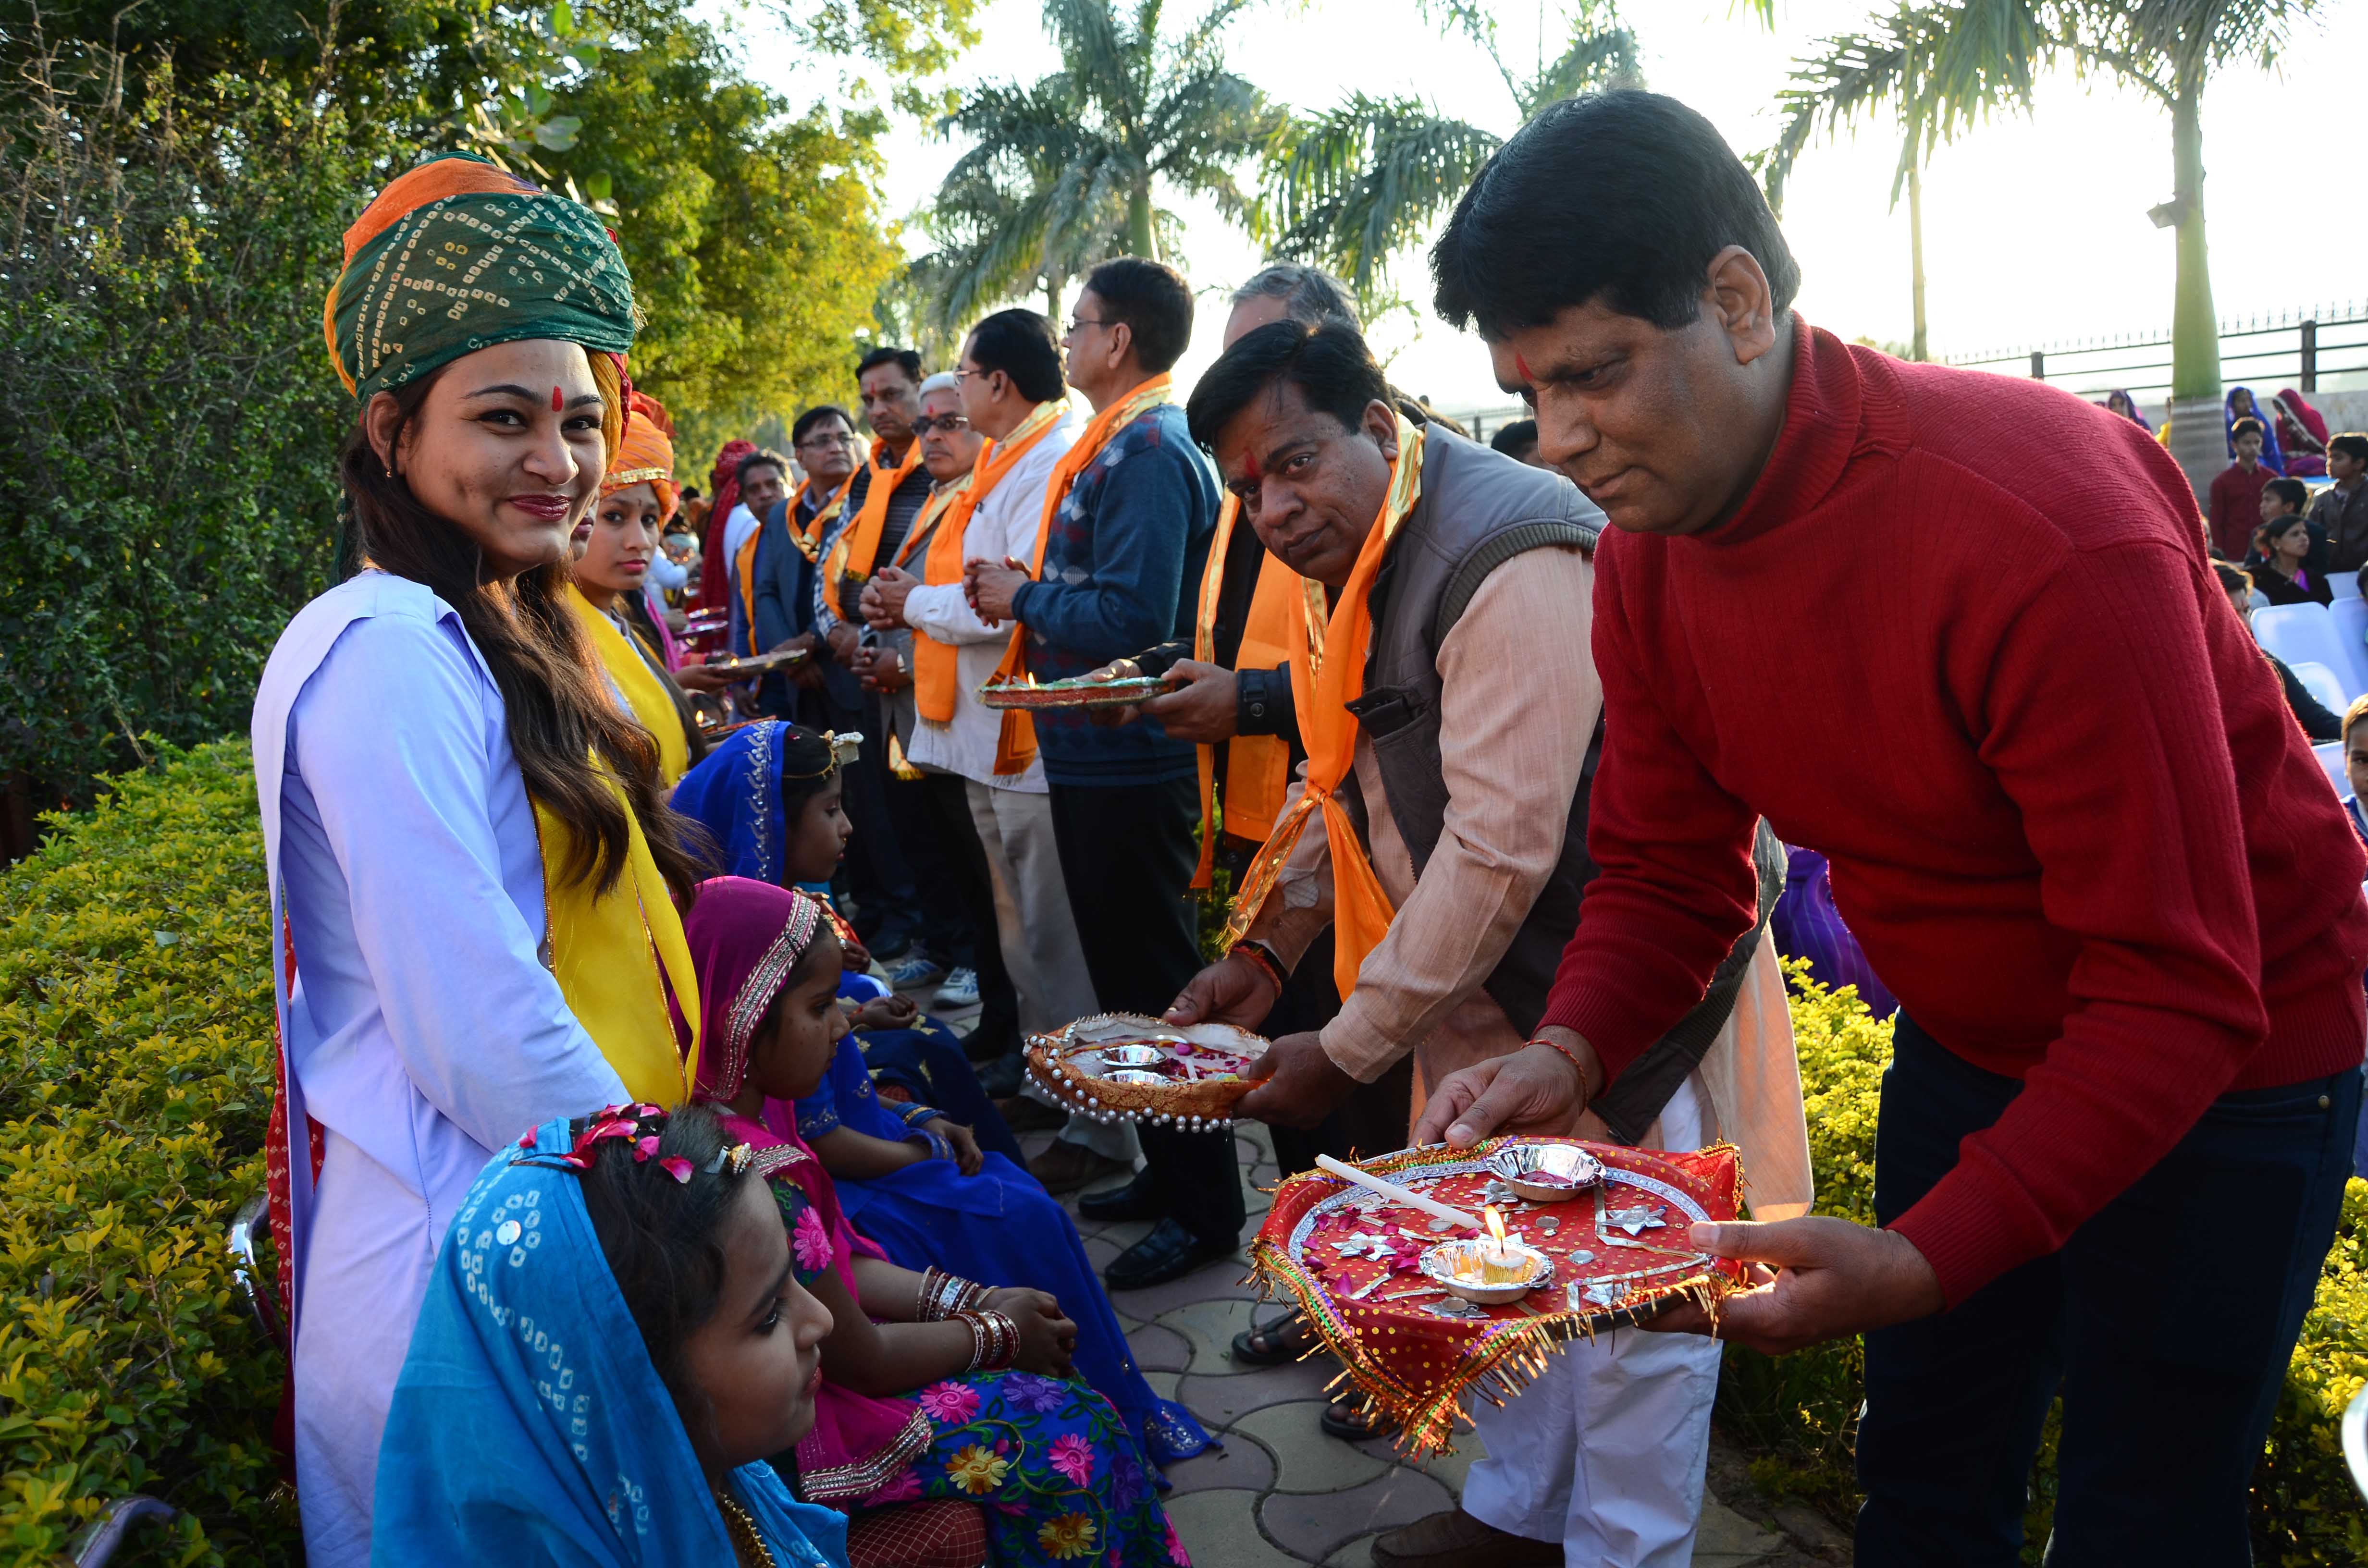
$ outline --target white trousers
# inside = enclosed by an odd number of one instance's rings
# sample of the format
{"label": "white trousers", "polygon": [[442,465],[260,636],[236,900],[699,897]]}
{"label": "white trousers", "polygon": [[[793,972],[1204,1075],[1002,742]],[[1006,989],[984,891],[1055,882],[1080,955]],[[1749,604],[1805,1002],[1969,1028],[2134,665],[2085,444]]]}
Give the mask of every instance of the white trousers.
{"label": "white trousers", "polygon": [[[293,1354],[295,1464],[306,1561],[314,1568],[368,1568],[377,1457],[396,1382],[420,1312],[440,1233],[430,1234],[428,1206],[382,1166],[336,1131],[324,1129],[324,1152],[302,1282],[303,1303]],[[466,1188],[438,1196],[439,1212],[449,1214]]]}
{"label": "white trousers", "polygon": [[[1016,992],[1021,1028],[1030,1033],[1048,1031],[1100,1011],[1070,908],[1053,826],[1049,794],[993,787],[965,778],[966,799],[991,870],[1000,950]],[[1061,1141],[1077,1142],[1108,1158],[1133,1162],[1140,1151],[1133,1125],[1099,1123],[1074,1114],[1060,1134]],[[1030,1079],[1023,1092],[1048,1104],[1058,1104]]]}
{"label": "white trousers", "polygon": [[[1500,1409],[1475,1400],[1471,1412],[1488,1455],[1472,1467],[1463,1494],[1463,1509],[1486,1523],[1527,1539],[1562,1541],[1566,1563],[1593,1568],[1689,1568],[1702,1503],[1721,1346],[1703,1336],[1622,1328],[1588,1340],[1574,1340],[1548,1360],[1548,1369]],[[1647,1145],[1692,1150],[1702,1141],[1701,1099],[1691,1078],[1673,1096]]]}

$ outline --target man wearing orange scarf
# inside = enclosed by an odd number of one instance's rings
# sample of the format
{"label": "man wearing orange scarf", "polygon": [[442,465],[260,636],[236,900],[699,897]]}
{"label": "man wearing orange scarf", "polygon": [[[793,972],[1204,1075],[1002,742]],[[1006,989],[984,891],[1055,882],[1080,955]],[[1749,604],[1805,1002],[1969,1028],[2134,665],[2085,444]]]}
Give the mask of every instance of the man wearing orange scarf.
{"label": "man wearing orange scarf", "polygon": [[[878,574],[863,597],[868,617],[880,631],[908,625],[914,631],[918,716],[909,754],[914,763],[960,778],[969,821],[1002,896],[991,926],[1015,990],[1019,1027],[1029,1033],[1056,1028],[1099,1009],[1068,898],[1041,756],[1016,772],[996,772],[1002,717],[978,700],[977,687],[992,676],[1010,641],[1009,628],[985,623],[969,606],[962,583],[966,560],[1033,557],[1041,533],[1046,487],[1083,424],[1070,403],[1053,324],[1032,310],[1014,309],[988,315],[965,338],[959,360],[960,409],[973,432],[990,441],[974,464],[971,486],[920,554]],[[1055,1148],[1037,1158],[1030,1169],[1056,1194],[1114,1174],[1131,1174],[1139,1148],[1129,1127],[1069,1117]],[[982,1073],[982,1083],[1000,1096],[1024,1094],[1035,1104],[1006,1106],[1015,1127],[1063,1125],[1049,1096],[1025,1083],[1016,1052]]]}
{"label": "man wearing orange scarf", "polygon": [[754,563],[757,647],[768,653],[803,649],[810,655],[789,675],[768,675],[760,688],[760,706],[768,712],[825,730],[834,728],[823,706],[822,638],[814,626],[819,598],[820,540],[842,514],[860,460],[852,417],[836,404],[821,404],[800,413],[791,427],[791,449],[805,477],[762,517]]}
{"label": "man wearing orange scarf", "polygon": [[[1067,381],[1095,406],[1095,416],[1054,471],[1034,557],[978,558],[968,563],[973,604],[982,618],[1010,629],[1003,670],[1045,681],[1080,676],[1188,629],[1219,504],[1215,482],[1170,397],[1167,373],[1190,344],[1193,312],[1190,288],[1171,267],[1129,256],[1097,267],[1078,296],[1067,336]],[[1150,721],[1101,728],[1076,713],[1042,712],[1001,731],[996,768],[1015,773],[1041,754],[1065,886],[1100,1007],[1156,1016],[1199,967],[1195,910],[1190,895],[1198,798],[1196,751]],[[1098,1216],[1156,1219],[1156,1228],[1105,1271],[1114,1289],[1157,1284],[1234,1250],[1244,1217],[1230,1133],[1139,1128],[1148,1167],[1126,1188],[1086,1200]]]}
{"label": "man wearing orange scarf", "polygon": [[[1240,1114],[1305,1126],[1411,1052],[1418,1096],[1466,1064],[1514,1055],[1535,1028],[1589,876],[1584,823],[1603,698],[1588,646],[1591,551],[1602,515],[1566,481],[1402,415],[1360,335],[1347,324],[1283,323],[1246,335],[1200,381],[1190,415],[1263,543],[1305,580],[1304,616],[1291,646],[1295,711],[1308,759],[1270,836],[1239,885],[1228,957],[1195,979],[1168,1017],[1218,1017],[1255,1028],[1318,931],[1332,926],[1342,1010],[1324,1029],[1278,1038]],[[1690,1551],[1718,1361],[1715,1346],[1670,1345],[1668,1335],[1621,1335],[1555,1356],[1554,1371],[1506,1409],[1475,1412],[1491,1458],[1471,1473],[1463,1506],[1380,1539],[1374,1559],[1385,1568],[1491,1561],[1507,1568],[1578,1561],[1659,1568]],[[1792,1060],[1772,947],[1753,934],[1687,1034],[1673,1030],[1652,1084],[1599,1110],[1588,1137],[1691,1148],[1721,1133],[1749,1144],[1752,1131],[1725,1096],[1736,1058]],[[1796,1079],[1784,1103],[1804,1171]],[[1755,1206],[1780,1196],[1755,1185]]]}
{"label": "man wearing orange scarf", "polygon": [[826,729],[877,737],[845,771],[845,804],[856,829],[847,863],[859,910],[857,927],[900,988],[943,979],[945,967],[916,949],[922,923],[911,870],[887,811],[888,730],[878,693],[866,690],[855,665],[864,642],[860,593],[876,568],[892,562],[929,495],[931,482],[911,428],[919,413],[920,357],[910,349],[884,347],[867,351],[856,367],[862,417],[874,439],[869,458],[859,463],[839,512],[816,542],[814,631],[821,637]]}

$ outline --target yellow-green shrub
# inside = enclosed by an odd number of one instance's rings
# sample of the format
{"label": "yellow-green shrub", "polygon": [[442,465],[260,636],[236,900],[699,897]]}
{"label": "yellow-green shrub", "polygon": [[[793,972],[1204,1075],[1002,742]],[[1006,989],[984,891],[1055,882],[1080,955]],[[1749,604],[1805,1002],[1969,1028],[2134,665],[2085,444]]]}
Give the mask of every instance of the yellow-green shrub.
{"label": "yellow-green shrub", "polygon": [[[2368,1181],[2349,1182],[2339,1233],[2295,1350],[2251,1498],[2256,1556],[2262,1563],[2329,1565],[2368,1562],[2368,1517],[2343,1460],[2339,1428],[2344,1407],[2368,1379]],[[1837,1511],[1855,1505],[1857,1494],[1850,1460],[1862,1393],[1863,1347],[1855,1338],[1773,1359],[1736,1345],[1726,1349],[1719,1398],[1720,1420],[1763,1452],[1753,1467],[1754,1479],[1765,1491],[1811,1495]],[[1801,1069],[1818,1212],[1873,1223],[1873,1152],[1881,1076],[1891,1054],[1893,1026],[1873,1018],[1850,986],[1830,992],[1808,978],[1805,965],[1792,964],[1791,1011]],[[2032,1476],[2025,1557],[2035,1563],[2052,1515],[2058,1421],[2051,1414]]]}
{"label": "yellow-green shrub", "polygon": [[151,1531],[137,1560],[179,1563],[286,1561],[294,1554],[294,1514],[268,1441],[282,1376],[279,1354],[246,1315],[221,1242],[231,1214],[264,1181],[260,1152],[270,1103],[272,1006],[263,867],[246,747],[225,744],[163,754],[154,770],[120,778],[95,812],[55,820],[46,846],[0,877],[0,1561],[50,1562],[106,1497],[138,1491],[164,1497],[186,1514],[171,1532]]}

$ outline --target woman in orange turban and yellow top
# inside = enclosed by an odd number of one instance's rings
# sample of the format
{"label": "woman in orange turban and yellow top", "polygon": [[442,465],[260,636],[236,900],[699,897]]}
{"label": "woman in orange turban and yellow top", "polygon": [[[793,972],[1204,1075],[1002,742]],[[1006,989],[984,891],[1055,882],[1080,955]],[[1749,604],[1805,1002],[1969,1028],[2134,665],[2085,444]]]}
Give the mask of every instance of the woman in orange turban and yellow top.
{"label": "woman in orange turban and yellow top", "polygon": [[357,403],[340,476],[366,567],[301,609],[279,639],[260,682],[251,733],[274,920],[280,1086],[267,1151],[275,1233],[293,1335],[294,1454],[308,1562],[318,1568],[367,1562],[380,1438],[439,1245],[492,1153],[539,1123],[621,1102],[678,1104],[698,1067],[677,1055],[668,994],[696,1013],[697,990],[677,911],[696,879],[660,784],[660,748],[603,690],[567,579],[569,543],[629,430],[623,358],[635,335],[632,281],[617,245],[593,213],[472,157],[427,161],[390,183],[350,230],[324,315],[332,358]]}
{"label": "woman in orange turban and yellow top", "polygon": [[601,480],[597,505],[575,530],[569,602],[605,672],[612,698],[656,741],[660,781],[669,790],[707,751],[688,702],[658,650],[659,641],[643,590],[663,529],[679,505],[679,489],[673,479],[672,421],[656,401],[637,391],[631,395],[632,416],[616,459]]}

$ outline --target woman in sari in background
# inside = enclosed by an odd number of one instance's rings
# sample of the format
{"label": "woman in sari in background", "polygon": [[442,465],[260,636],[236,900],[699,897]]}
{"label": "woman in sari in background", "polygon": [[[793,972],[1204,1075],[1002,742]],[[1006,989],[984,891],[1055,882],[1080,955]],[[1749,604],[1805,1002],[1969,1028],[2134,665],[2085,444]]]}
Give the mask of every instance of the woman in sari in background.
{"label": "woman in sari in background", "polygon": [[2295,389],[2282,389],[2272,404],[2273,431],[2286,458],[2286,474],[2291,477],[2313,477],[2326,475],[2328,427],[2319,412]]}
{"label": "woman in sari in background", "polygon": [[2154,428],[2139,410],[2133,396],[2126,390],[2115,389],[2109,393],[2102,405],[2109,411],[2136,423],[2152,434]]}
{"label": "woman in sari in background", "polygon": [[781,1206],[798,1277],[832,1312],[814,1428],[796,1450],[797,1488],[803,1500],[857,1511],[925,1498],[980,1501],[997,1568],[1024,1568],[1079,1558],[1119,1568],[1185,1563],[1133,1436],[1108,1401],[1072,1370],[1081,1328],[1049,1293],[940,1269],[899,1267],[849,1224],[833,1178],[797,1131],[791,1100],[820,1080],[846,1028],[835,996],[840,960],[827,911],[811,896],[740,878],[706,882],[689,926],[710,1048],[700,1058],[698,1095],[723,1113],[726,1137],[747,1142]]}
{"label": "woman in sari in background", "polygon": [[2271,414],[2260,407],[2248,386],[2230,388],[2224,401],[2224,428],[2226,434],[2227,455],[2233,460],[2236,454],[2234,429],[2238,419],[2251,417],[2262,425],[2264,440],[2260,463],[2273,473],[2283,475],[2286,472],[2284,453],[2278,441],[2275,422]]}
{"label": "woman in sari in background", "polygon": [[[340,479],[368,567],[301,609],[277,642],[257,690],[251,736],[273,918],[280,1084],[266,1150],[274,1234],[293,1329],[294,1463],[309,1563],[341,1568],[370,1557],[373,1481],[389,1404],[445,1230],[491,1154],[538,1122],[628,1098],[672,1104],[689,1089],[666,1001],[694,987],[677,907],[695,879],[658,780],[656,746],[600,690],[582,624],[568,606],[568,545],[629,423],[622,359],[635,331],[632,283],[617,245],[593,213],[471,156],[430,160],[391,182],[351,228],[324,315],[336,367],[357,403]],[[464,250],[480,268],[480,287],[461,293],[446,281],[451,256]]]}
{"label": "woman in sari in background", "polygon": [[[932,1051],[921,1060],[933,1085],[968,1079],[965,1093],[897,1107],[883,1102],[879,1089],[906,1079],[914,1059],[866,1030],[841,1040],[825,1077],[794,1106],[798,1131],[837,1183],[839,1200],[862,1233],[908,1269],[935,1266],[978,1278],[1037,1287],[1056,1298],[1079,1325],[1077,1369],[1120,1411],[1156,1464],[1188,1458],[1210,1445],[1207,1433],[1182,1405],[1157,1398],[1137,1369],[1102,1284],[1066,1211],[1025,1169],[957,1044]],[[677,792],[676,808],[708,828],[737,877],[769,866],[767,881],[783,886],[825,873],[849,830],[836,807],[837,768],[825,739],[790,726],[757,724],[729,736]],[[981,1155],[967,1175],[963,1159],[916,1156],[914,1118],[927,1118],[932,1104],[977,1128]]]}
{"label": "woman in sari in background", "polygon": [[637,392],[632,394],[634,419],[627,429],[617,461],[602,478],[597,505],[575,532],[569,602],[603,668],[610,695],[620,708],[652,734],[658,749],[660,781],[669,790],[707,749],[686,698],[660,651],[662,636],[651,619],[643,591],[664,528],[679,501],[672,472],[671,420],[657,402]]}

